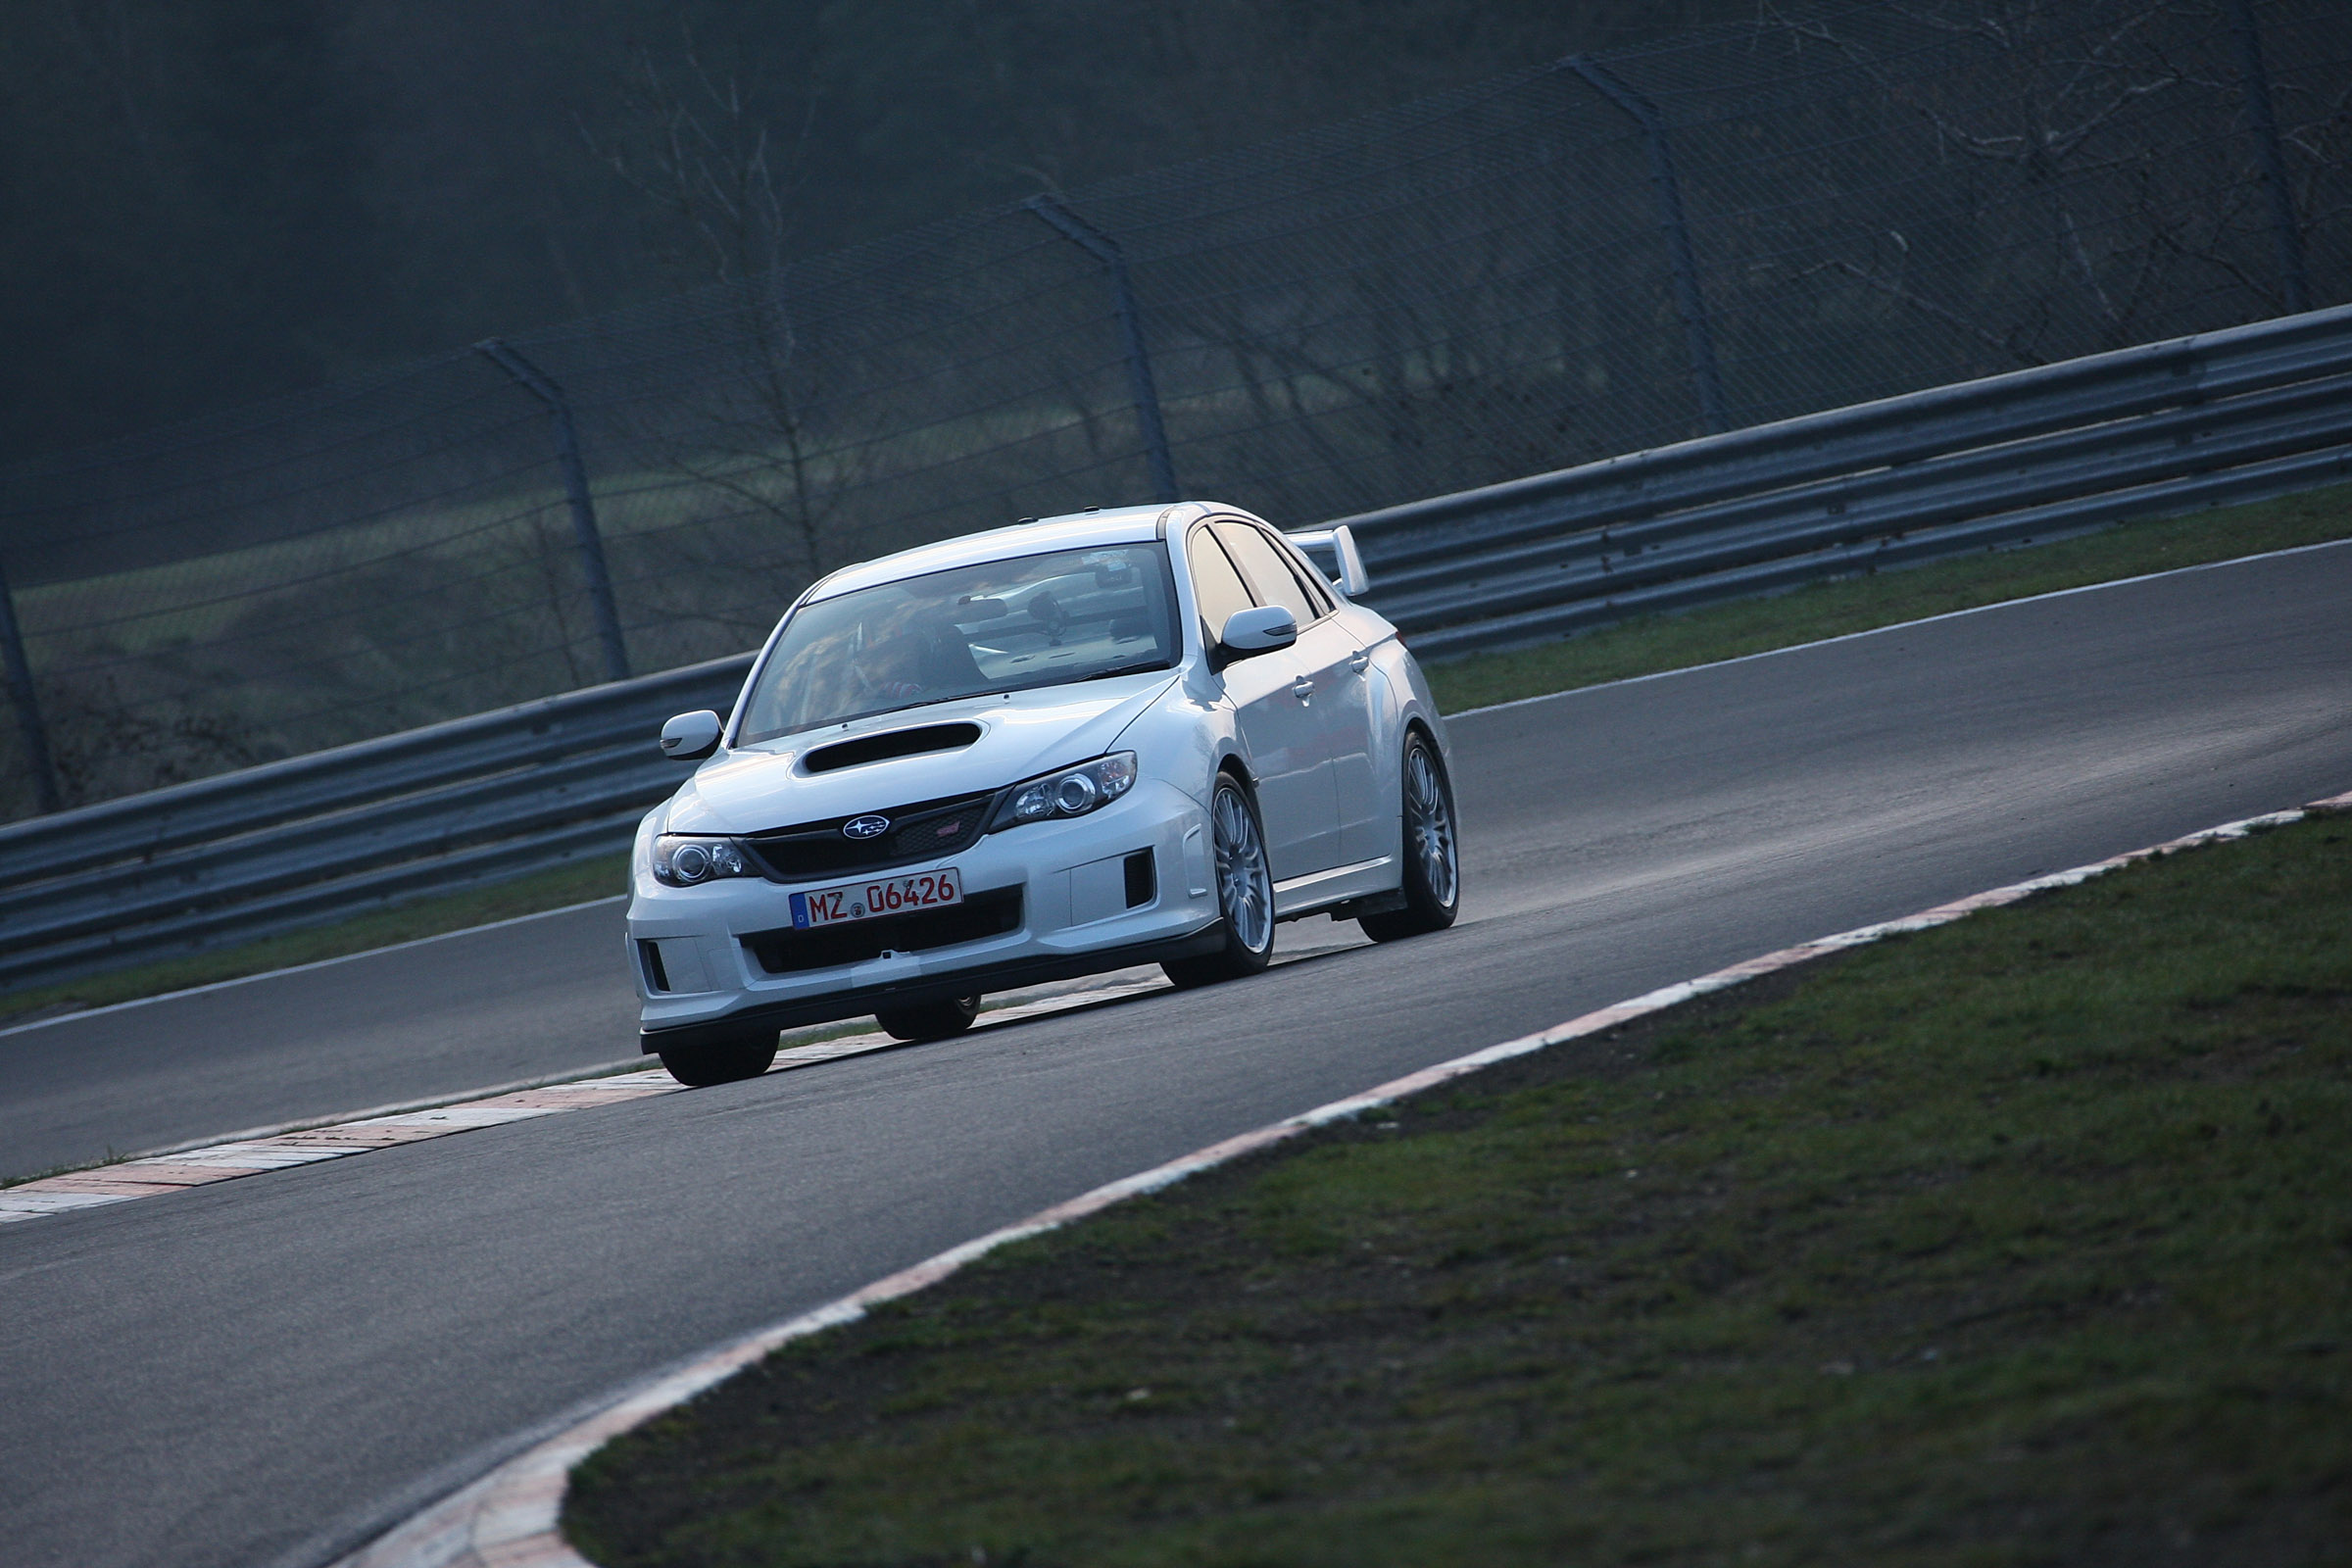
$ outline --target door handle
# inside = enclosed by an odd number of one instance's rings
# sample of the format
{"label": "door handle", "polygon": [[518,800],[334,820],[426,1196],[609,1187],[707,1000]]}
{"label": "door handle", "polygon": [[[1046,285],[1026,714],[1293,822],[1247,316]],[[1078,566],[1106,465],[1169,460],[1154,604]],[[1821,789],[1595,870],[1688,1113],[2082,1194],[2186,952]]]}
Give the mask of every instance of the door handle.
{"label": "door handle", "polygon": [[1362,673],[1367,667],[1371,660],[1370,650],[1359,650],[1348,659],[1348,663],[1351,672]]}
{"label": "door handle", "polygon": [[1303,705],[1309,702],[1315,689],[1315,683],[1309,678],[1300,674],[1293,681],[1291,689]]}

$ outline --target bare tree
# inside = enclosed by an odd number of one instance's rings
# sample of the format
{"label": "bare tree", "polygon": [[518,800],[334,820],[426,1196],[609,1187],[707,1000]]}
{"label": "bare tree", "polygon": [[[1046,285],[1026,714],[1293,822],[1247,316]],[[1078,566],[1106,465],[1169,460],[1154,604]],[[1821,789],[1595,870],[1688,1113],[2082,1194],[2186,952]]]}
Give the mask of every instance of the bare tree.
{"label": "bare tree", "polygon": [[820,434],[811,417],[823,398],[824,377],[795,319],[788,264],[796,248],[794,195],[800,162],[820,101],[812,86],[804,92],[799,124],[785,143],[747,91],[739,72],[711,69],[690,32],[671,63],[641,47],[632,55],[619,89],[621,134],[602,142],[582,121],[581,131],[593,152],[661,215],[676,250],[672,262],[733,292],[726,371],[702,393],[691,395],[687,433],[664,441],[670,466],[708,489],[782,525],[795,544],[794,574],[805,579],[826,570],[841,492],[858,464],[854,445]]}
{"label": "bare tree", "polygon": [[[2230,23],[2209,0],[2125,0],[2107,5],[2055,7],[2042,0],[1891,0],[1858,26],[1853,13],[1829,18],[1794,1],[1767,0],[1763,29],[1833,54],[1856,68],[1883,99],[1928,130],[1928,156],[1940,165],[1976,164],[1996,177],[2001,197],[1984,211],[2000,231],[1984,236],[2013,270],[2040,257],[2040,288],[2018,276],[2005,288],[1948,268],[1930,282],[1915,276],[1913,246],[1899,231],[1863,235],[1869,254],[1815,263],[1806,273],[1838,272],[2025,364],[2201,325],[2193,305],[2221,282],[2253,297],[2262,311],[2282,308],[2278,285],[2262,265],[2260,182],[2241,125],[2242,84],[2226,50]],[[1896,37],[1936,43],[1974,60],[1975,70],[1905,71],[1885,40]],[[2298,144],[2316,167],[2341,157],[2319,124],[2301,124]],[[2051,312],[2051,290],[2072,291],[2084,310]],[[2083,325],[2084,341],[2047,341],[2071,319]]]}

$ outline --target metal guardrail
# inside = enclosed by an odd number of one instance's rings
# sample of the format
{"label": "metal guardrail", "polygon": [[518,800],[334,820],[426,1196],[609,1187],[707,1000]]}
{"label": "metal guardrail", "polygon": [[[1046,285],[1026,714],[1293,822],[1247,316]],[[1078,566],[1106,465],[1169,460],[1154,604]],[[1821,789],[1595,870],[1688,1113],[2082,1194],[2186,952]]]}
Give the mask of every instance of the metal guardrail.
{"label": "metal guardrail", "polygon": [[[2352,478],[2352,306],[2054,365],[1715,436],[1346,519],[1373,571],[1369,602],[1403,627],[1424,659],[1535,643],[1620,618],[1766,592],[1828,577]],[[660,720],[679,710],[729,708],[749,670],[749,654],[524,704],[376,740],[0,827],[0,989],[16,989],[240,941],[625,847],[638,817],[676,786],[680,774],[653,744]]]}
{"label": "metal guardrail", "polygon": [[1405,630],[1424,659],[1533,644],[1618,619],[1766,592],[1816,580],[2352,478],[2352,307],[2340,307],[2051,365],[1702,438],[1594,464],[1346,518],[1373,574],[1370,603]]}
{"label": "metal guardrail", "polygon": [[731,708],[752,662],[750,653],[531,702],[373,740],[0,827],[0,988],[22,988],[273,934],[430,893],[450,891],[625,848],[642,813],[676,788],[681,772],[653,744],[659,721],[676,710]]}

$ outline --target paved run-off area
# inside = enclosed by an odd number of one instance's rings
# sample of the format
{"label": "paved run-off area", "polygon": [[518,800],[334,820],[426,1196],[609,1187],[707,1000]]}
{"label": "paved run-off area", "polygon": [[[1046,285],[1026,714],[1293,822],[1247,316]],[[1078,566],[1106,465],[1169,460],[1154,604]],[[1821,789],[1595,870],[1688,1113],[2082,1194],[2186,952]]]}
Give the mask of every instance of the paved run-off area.
{"label": "paved run-off area", "polygon": [[[1765,951],[2345,788],[2352,774],[2352,551],[2330,548],[2025,604],[1469,716],[1454,726],[1470,871],[1465,922],[1447,934],[1394,947],[1334,950],[1243,985],[1126,1001],[740,1085],[514,1124],[0,1230],[0,1458],[11,1477],[0,1529],[24,1563],[254,1563],[325,1551],[392,1493],[629,1376],[846,1291],[1095,1185],[1429,1063]],[[272,1064],[300,1061],[313,1076],[485,1026],[450,1001],[481,979],[495,1049],[520,1054],[601,1024],[561,985],[616,933],[553,917],[344,979],[273,1012],[267,987],[237,1012],[179,1014],[161,1003],[99,1051],[115,1093],[84,1105],[89,1134],[133,1148],[280,1119],[265,1111],[132,1142],[105,1119],[239,1097],[222,1080],[272,1084]],[[79,1094],[70,1063],[52,1061],[28,1099]],[[12,1094],[0,1116],[38,1118]]]}

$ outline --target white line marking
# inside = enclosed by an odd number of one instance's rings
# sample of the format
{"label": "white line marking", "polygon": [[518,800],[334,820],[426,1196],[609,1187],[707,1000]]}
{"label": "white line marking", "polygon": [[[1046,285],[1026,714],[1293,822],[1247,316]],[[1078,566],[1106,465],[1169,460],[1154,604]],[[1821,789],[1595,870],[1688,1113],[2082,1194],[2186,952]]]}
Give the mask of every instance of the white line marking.
{"label": "white line marking", "polygon": [[258,982],[293,975],[569,913],[626,900],[630,895],[619,894],[354,953],[88,1008],[78,1009],[0,1028],[2,1037]]}
{"label": "white line marking", "polygon": [[821,1307],[720,1345],[676,1369],[619,1388],[602,1409],[417,1512],[337,1563],[334,1568],[593,1568],[564,1542],[557,1524],[568,1473],[606,1442],[674,1407],[788,1343],[858,1319],[874,1305],[918,1292],[1004,1245],[1057,1228],[1133,1196],[1153,1192],[1239,1156],[1498,1062],[1588,1035],[1832,953],[1960,919],[1979,909],[2014,903],[2047,889],[2076,884],[2156,855],[2296,821],[2315,811],[2352,810],[2352,793],[2313,803],[2309,808],[2243,819],[2142,850],[1964,898],[1900,919],[1840,933],[1749,959],[1429,1068],[1237,1137],[1095,1190],[1014,1224],[960,1245]]}
{"label": "white line marking", "polygon": [[2292,547],[2221,561],[2203,563],[1995,602],[1793,645],[1760,651],[1746,655],[1497,703],[1443,715],[1446,721],[1644,682],[1655,681],[1912,629],[1939,622],[2045,601],[2108,590],[2188,573],[2227,568],[2325,550],[2352,547],[2352,538]]}

